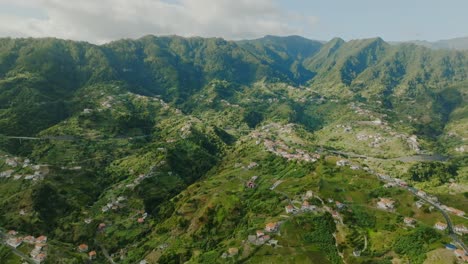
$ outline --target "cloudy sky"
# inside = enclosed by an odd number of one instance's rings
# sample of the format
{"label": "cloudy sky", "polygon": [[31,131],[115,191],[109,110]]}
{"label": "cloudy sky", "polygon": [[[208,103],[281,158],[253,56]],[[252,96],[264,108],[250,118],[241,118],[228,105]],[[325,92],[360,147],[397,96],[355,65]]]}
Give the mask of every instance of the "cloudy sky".
{"label": "cloudy sky", "polygon": [[47,36],[100,43],[122,38],[137,38],[147,34],[216,37],[231,39],[257,38],[268,34],[275,35],[301,35],[312,39],[327,40],[337,36],[347,39],[381,36],[386,40],[412,40],[416,39],[435,40],[468,36],[468,14],[468,0],[75,0],[0,0],[0,37],[43,37]]}

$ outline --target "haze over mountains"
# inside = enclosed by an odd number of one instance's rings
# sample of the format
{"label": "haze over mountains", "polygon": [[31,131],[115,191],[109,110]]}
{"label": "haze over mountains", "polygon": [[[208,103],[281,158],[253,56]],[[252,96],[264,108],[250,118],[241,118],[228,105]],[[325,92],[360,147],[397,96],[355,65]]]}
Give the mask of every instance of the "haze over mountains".
{"label": "haze over mountains", "polygon": [[[345,41],[339,38],[324,42],[293,36],[286,37],[268,36],[256,40],[229,41],[219,38],[187,38],[175,36],[146,36],[139,39],[124,39],[101,45],[50,38],[0,39],[0,212],[0,236],[14,228],[21,237],[47,235],[50,242],[38,251],[46,256],[46,263],[85,263],[92,257],[83,251],[97,251],[96,263],[137,263],[143,260],[152,263],[387,263],[394,261],[421,263],[443,255],[448,261],[457,261],[452,251],[444,250],[442,246],[458,236],[433,229],[434,223],[446,219],[430,201],[435,195],[448,208],[466,210],[468,187],[467,145],[468,131],[468,51],[458,50],[463,44],[433,44],[450,48],[433,49],[410,43],[391,45],[380,38]],[[10,247],[0,246],[0,260],[22,263]],[[453,224],[468,226],[467,219],[451,212]],[[29,254],[35,247],[24,242],[18,248]],[[418,189],[425,190],[431,199],[415,195]],[[404,221],[405,217],[415,218],[408,226]],[[460,241],[466,241],[466,234],[459,236]]]}
{"label": "haze over mountains", "polygon": [[463,50],[467,50],[468,48],[468,37],[459,37],[461,38],[456,38],[452,39],[435,41],[436,42],[420,41],[417,40],[413,41],[409,41],[407,42],[412,43],[435,49],[446,49]]}

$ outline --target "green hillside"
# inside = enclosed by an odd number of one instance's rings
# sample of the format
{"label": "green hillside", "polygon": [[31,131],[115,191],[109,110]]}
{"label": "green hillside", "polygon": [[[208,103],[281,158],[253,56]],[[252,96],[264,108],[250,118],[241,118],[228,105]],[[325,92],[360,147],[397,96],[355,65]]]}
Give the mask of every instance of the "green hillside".
{"label": "green hillside", "polygon": [[[446,220],[440,210],[447,211],[454,225],[468,225],[468,221],[449,208],[468,209],[467,123],[468,53],[463,51],[434,50],[411,44],[390,45],[380,38],[347,41],[337,38],[325,43],[296,36],[284,37],[267,36],[257,40],[231,41],[221,39],[146,36],[136,40],[126,39],[100,45],[56,39],[0,39],[0,212],[0,234],[5,242],[10,238],[45,235],[49,239],[40,251],[46,256],[45,263],[88,263],[90,251],[96,251],[95,263],[202,263],[429,263],[440,254],[447,255],[447,264],[455,261],[454,254],[444,249],[444,244],[467,240],[467,236],[434,229],[434,223]],[[1,263],[22,263],[18,252],[5,245],[0,245]],[[24,240],[17,249],[30,257],[35,245]],[[378,208],[382,198],[393,200],[392,208]],[[415,197],[413,188],[424,190],[428,196]],[[441,204],[430,204],[431,195],[436,196]],[[405,217],[414,218],[414,223],[404,224]],[[78,250],[80,244],[87,244],[88,250]],[[275,223],[273,230],[266,230],[268,223]],[[17,235],[7,234],[8,229],[18,231]]]}

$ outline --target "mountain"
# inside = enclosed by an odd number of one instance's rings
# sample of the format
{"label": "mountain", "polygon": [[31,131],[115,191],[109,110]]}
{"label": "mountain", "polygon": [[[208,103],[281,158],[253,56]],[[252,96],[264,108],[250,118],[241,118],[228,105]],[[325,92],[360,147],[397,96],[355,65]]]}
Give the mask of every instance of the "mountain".
{"label": "mountain", "polygon": [[[55,39],[0,39],[0,211],[0,237],[14,246],[18,237],[25,237],[18,249],[36,258],[42,252],[46,263],[88,263],[92,257],[94,263],[137,263],[143,260],[152,263],[382,263],[400,262],[421,263],[443,256],[449,261],[456,261],[452,253],[440,248],[457,236],[457,247],[467,237],[434,230],[434,224],[445,219],[439,210],[447,210],[454,224],[468,226],[458,209],[467,208],[468,176],[466,145],[468,117],[467,100],[468,51],[434,50],[414,44],[391,45],[380,38],[347,41],[337,38],[325,43],[296,36],[283,37],[269,36],[255,40],[229,41],[218,38],[185,38],[177,36],[146,36],[139,39],[124,39],[101,45]],[[0,252],[1,263],[23,263],[11,247],[1,244]],[[48,237],[48,242],[37,250],[27,235]]]}
{"label": "mountain", "polygon": [[409,41],[408,43],[412,43],[418,45],[424,46],[433,49],[442,49],[463,50],[468,50],[468,37],[462,37],[460,38],[456,38],[445,40],[441,40],[433,42],[425,41],[421,41],[417,40],[413,41]]}

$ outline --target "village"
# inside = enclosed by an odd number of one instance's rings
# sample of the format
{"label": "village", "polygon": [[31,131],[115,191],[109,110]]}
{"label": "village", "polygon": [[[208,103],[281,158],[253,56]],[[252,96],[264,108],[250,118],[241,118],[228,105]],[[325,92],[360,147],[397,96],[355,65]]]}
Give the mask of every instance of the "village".
{"label": "village", "polygon": [[14,230],[11,230],[7,232],[6,236],[4,236],[3,243],[9,246],[15,250],[22,245],[25,244],[30,251],[29,255],[34,262],[39,264],[45,261],[47,256],[47,248],[48,246],[47,241],[47,237],[43,235],[36,237],[30,235],[20,236],[18,232]]}
{"label": "village", "polygon": [[[307,213],[322,213],[326,212],[330,213],[335,220],[336,224],[344,225],[340,211],[345,210],[352,210],[346,204],[328,197],[325,201],[310,190],[304,194],[295,196],[291,198],[286,194],[275,190],[285,180],[278,180],[273,183],[269,189],[287,197],[288,203],[284,208],[286,215],[292,216]],[[418,208],[427,203],[436,205],[446,212],[464,218],[465,212],[461,210],[441,204],[438,200],[436,196],[430,195],[423,191],[409,186],[406,181],[383,174],[377,173],[367,167],[362,166],[345,159],[341,159],[336,162],[336,167],[348,167],[352,170],[363,170],[374,175],[380,180],[385,183],[383,188],[403,188],[409,191],[419,198],[415,203],[416,207]],[[258,229],[255,234],[249,235],[245,241],[255,246],[260,246],[265,245],[275,247],[281,247],[276,236],[281,236],[280,227],[283,221],[265,223],[264,229]],[[394,213],[398,203],[390,197],[379,197],[375,202],[375,208],[381,210]],[[452,250],[455,256],[462,261],[468,261],[468,255],[466,255],[465,246],[462,242],[456,239],[453,244],[447,244],[445,248]],[[415,218],[408,216],[404,216],[401,223],[410,228],[415,228],[418,222]],[[253,176],[244,184],[247,189],[253,189],[258,187],[258,176]],[[453,225],[453,230],[456,234],[461,235],[468,234],[468,230],[465,225],[461,224]],[[229,248],[227,252],[223,253],[222,257],[227,258],[236,256],[239,252],[239,248]],[[448,224],[440,221],[435,221],[433,228],[440,231],[444,231],[448,229]],[[321,206],[311,204],[309,200],[313,198],[320,200]],[[255,162],[251,162],[248,166],[243,166],[244,169],[250,169],[259,165]],[[359,257],[362,250],[355,250],[353,253],[355,257]],[[242,164],[236,164],[239,168]],[[455,245],[459,243],[459,247]]]}
{"label": "village", "polygon": [[[294,126],[293,124],[282,125],[277,123],[272,123],[261,127],[261,131],[253,132],[251,133],[250,138],[256,140],[256,145],[263,143],[263,145],[267,151],[284,158],[288,160],[295,160],[309,162],[315,162],[322,156],[318,153],[312,153],[306,150],[299,148],[292,147],[280,138],[288,138],[289,141],[295,141],[291,138],[288,137],[293,134],[293,130]],[[272,136],[273,132],[278,134],[278,137]],[[293,142],[297,145],[301,145],[301,142]]]}
{"label": "village", "polygon": [[[468,228],[462,224],[453,225],[451,220],[447,213],[466,219],[464,211],[442,204],[436,196],[428,194],[423,190],[419,190],[413,187],[409,186],[407,182],[401,179],[392,177],[388,175],[377,173],[365,166],[364,170],[378,177],[379,180],[385,183],[384,188],[402,188],[407,190],[420,200],[415,202],[416,208],[420,208],[425,204],[430,204],[429,210],[437,209],[442,213],[447,223],[439,221],[435,222],[433,227],[440,231],[444,231],[448,229],[448,231],[461,236],[467,234],[468,234]],[[452,236],[454,244],[458,244],[460,248],[452,244],[446,245],[446,248],[453,251],[455,256],[459,259],[465,262],[468,262],[468,251],[464,243],[456,236]],[[380,197],[377,203],[377,208],[384,210],[393,212],[397,203],[392,198],[384,197]],[[354,165],[347,160],[338,160],[336,166],[349,166],[352,170],[360,168],[358,165]],[[416,224],[417,220],[410,217],[404,217],[403,221],[407,226],[412,227]]]}
{"label": "village", "polygon": [[49,172],[48,165],[42,164],[33,164],[30,159],[24,159],[16,157],[11,157],[7,155],[3,155],[5,156],[0,157],[0,161],[2,158],[4,162],[4,166],[7,166],[7,170],[0,171],[0,179],[3,178],[7,179],[12,177],[14,180],[18,180],[22,179],[32,181],[38,181],[43,179]]}

